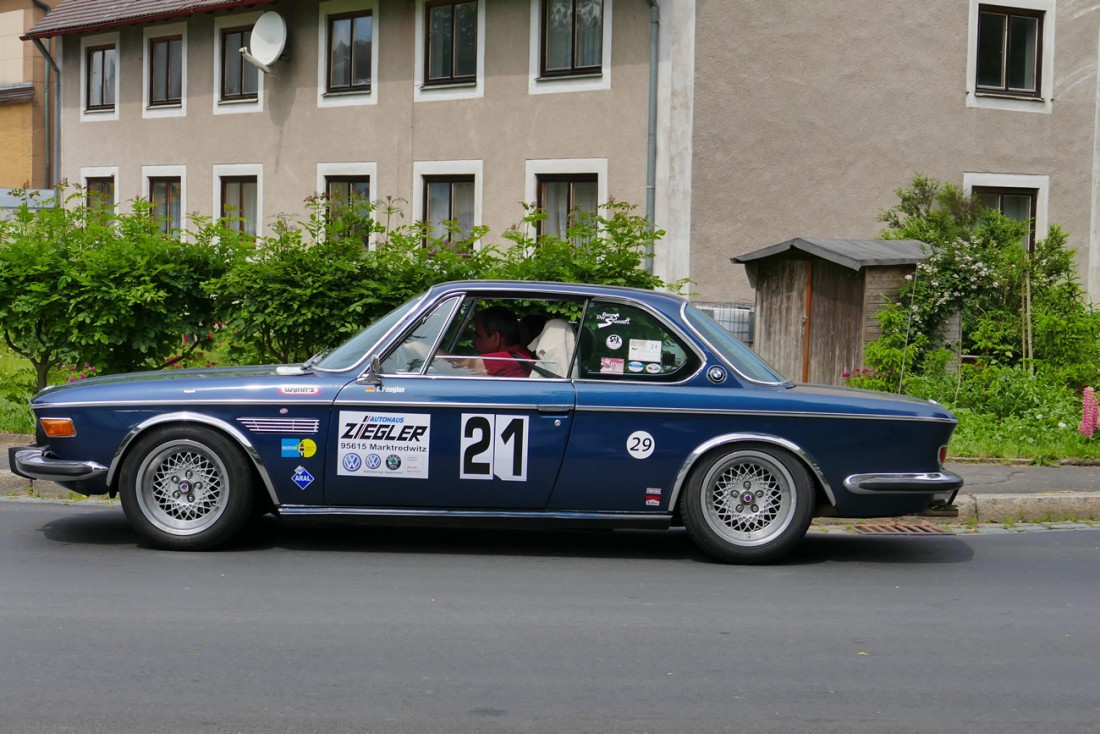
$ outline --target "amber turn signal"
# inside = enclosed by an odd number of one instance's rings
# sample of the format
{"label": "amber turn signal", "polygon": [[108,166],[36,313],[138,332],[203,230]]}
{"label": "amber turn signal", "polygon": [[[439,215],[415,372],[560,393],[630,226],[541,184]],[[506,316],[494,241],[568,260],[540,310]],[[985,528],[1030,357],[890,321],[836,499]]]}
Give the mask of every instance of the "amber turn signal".
{"label": "amber turn signal", "polygon": [[40,422],[46,436],[50,438],[64,438],[76,436],[76,430],[71,419],[67,418],[42,418]]}

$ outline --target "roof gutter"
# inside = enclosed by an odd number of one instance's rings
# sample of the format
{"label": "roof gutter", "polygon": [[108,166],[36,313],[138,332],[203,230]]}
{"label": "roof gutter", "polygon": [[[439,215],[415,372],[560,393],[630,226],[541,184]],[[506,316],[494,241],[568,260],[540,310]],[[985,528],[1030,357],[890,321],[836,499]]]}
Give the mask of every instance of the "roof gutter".
{"label": "roof gutter", "polygon": [[[650,9],[649,89],[648,98],[647,174],[646,193],[646,217],[650,231],[654,231],[655,221],[657,140],[657,104],[659,57],[659,42],[660,10],[657,0],[646,0]],[[646,248],[645,264],[647,271],[652,273],[654,269],[654,247],[651,241]]]}
{"label": "roof gutter", "polygon": [[[135,25],[191,16],[228,9],[232,9],[270,3],[275,0],[229,0],[225,2],[207,5],[196,8],[190,8],[164,13],[135,16],[118,20],[94,24],[83,24],[37,32],[29,32],[21,37],[21,40],[33,40],[37,38],[43,38],[87,33],[130,25]],[[37,0],[33,0],[37,5]]]}

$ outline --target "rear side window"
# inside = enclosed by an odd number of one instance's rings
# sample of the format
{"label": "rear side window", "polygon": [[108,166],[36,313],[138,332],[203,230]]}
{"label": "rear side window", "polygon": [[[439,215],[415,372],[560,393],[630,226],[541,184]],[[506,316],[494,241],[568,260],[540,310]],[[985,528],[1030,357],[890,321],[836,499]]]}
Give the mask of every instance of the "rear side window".
{"label": "rear side window", "polygon": [[583,379],[601,379],[639,381],[676,381],[685,379],[698,369],[700,360],[681,338],[655,316],[644,309],[612,301],[597,300],[592,301],[586,311],[579,335],[580,354],[578,376]]}

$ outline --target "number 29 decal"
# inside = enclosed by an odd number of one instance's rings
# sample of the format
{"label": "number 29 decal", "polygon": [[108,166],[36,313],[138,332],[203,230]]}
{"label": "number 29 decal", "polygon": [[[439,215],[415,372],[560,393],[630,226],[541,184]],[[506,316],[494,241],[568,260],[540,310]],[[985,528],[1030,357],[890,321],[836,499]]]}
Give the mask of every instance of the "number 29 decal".
{"label": "number 29 decal", "polygon": [[527,481],[528,435],[528,417],[490,414],[463,414],[461,424],[460,455],[460,479],[491,479],[495,477],[505,481]]}

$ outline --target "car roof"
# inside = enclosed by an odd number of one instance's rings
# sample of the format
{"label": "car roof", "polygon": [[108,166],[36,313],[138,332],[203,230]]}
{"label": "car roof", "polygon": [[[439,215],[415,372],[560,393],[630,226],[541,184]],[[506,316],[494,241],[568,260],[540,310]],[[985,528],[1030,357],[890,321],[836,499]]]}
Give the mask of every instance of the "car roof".
{"label": "car roof", "polygon": [[575,283],[536,281],[493,280],[465,280],[442,283],[432,287],[429,292],[434,296],[442,293],[462,291],[469,292],[522,291],[533,294],[556,295],[566,295],[588,297],[628,298],[666,309],[677,310],[687,299],[671,293],[619,286]]}

